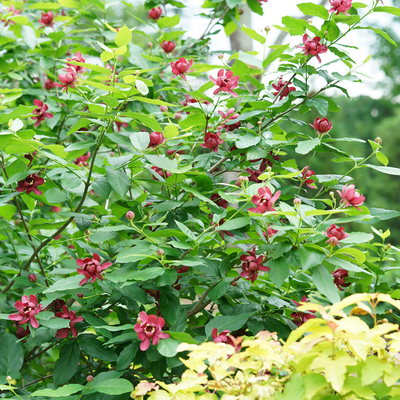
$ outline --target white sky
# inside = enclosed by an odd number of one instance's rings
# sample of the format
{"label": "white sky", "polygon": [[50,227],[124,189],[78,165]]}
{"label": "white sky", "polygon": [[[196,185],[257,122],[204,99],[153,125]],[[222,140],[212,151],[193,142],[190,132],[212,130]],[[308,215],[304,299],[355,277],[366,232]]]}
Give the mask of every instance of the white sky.
{"label": "white sky", "polygon": [[[264,11],[264,16],[260,16],[252,12],[252,28],[259,31],[268,25],[272,27],[267,40],[266,46],[273,45],[280,31],[272,26],[275,25],[281,25],[282,16],[289,15],[296,18],[302,16],[296,5],[307,1],[305,0],[271,0],[263,5]],[[383,92],[374,88],[375,84],[384,79],[384,74],[379,69],[379,64],[372,59],[358,70],[374,78],[371,79],[363,77],[363,83],[346,82],[342,85],[347,88],[351,96],[364,95],[368,95],[375,98],[381,97]],[[373,52],[372,44],[376,41],[374,37],[375,33],[364,30],[357,30],[347,35],[342,43],[358,46],[359,50],[350,49],[352,58],[358,65],[362,63],[365,58]],[[200,37],[207,25],[207,19],[197,17],[197,15],[204,11],[201,7],[203,0],[186,0],[186,3],[190,3],[190,7],[184,9],[184,16],[181,20],[181,25],[187,30],[189,35],[193,37]],[[383,27],[391,23],[392,18],[389,14],[381,13],[377,13],[366,18],[362,24],[365,26],[370,25],[377,27]],[[217,35],[212,37],[211,49],[216,51],[230,49],[230,44],[223,31]],[[346,74],[349,70],[343,63],[339,62],[326,68],[332,72],[336,71],[342,74]],[[253,41],[253,49],[258,51],[262,54],[263,50],[262,45],[257,42]],[[322,55],[322,63],[332,60],[333,56],[328,53]],[[289,42],[293,45],[300,44],[297,40],[293,41],[289,35],[285,39],[285,43]],[[312,22],[317,26],[323,21],[315,16]],[[389,6],[393,5],[391,0],[384,0],[385,6]],[[347,25],[343,24],[339,24],[342,31],[347,30]],[[317,59],[312,59],[312,65],[318,65]],[[220,61],[216,58],[212,60],[216,64]],[[274,75],[269,75],[268,80],[273,79]],[[317,4],[320,2],[316,0],[311,0]],[[318,81],[315,81],[315,85],[318,86]],[[320,77],[322,85],[324,81]],[[270,70],[274,70],[273,65]],[[195,17],[195,25],[193,22]]]}

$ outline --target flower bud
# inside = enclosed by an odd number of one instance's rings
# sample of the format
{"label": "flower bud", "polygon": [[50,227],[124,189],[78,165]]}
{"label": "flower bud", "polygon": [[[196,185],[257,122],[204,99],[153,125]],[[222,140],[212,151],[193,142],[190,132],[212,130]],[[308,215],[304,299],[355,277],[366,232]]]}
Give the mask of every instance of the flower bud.
{"label": "flower bud", "polygon": [[10,382],[14,379],[10,376],[7,376],[6,378],[7,382]]}
{"label": "flower bud", "polygon": [[328,31],[324,31],[324,36],[328,35]]}
{"label": "flower bud", "polygon": [[299,207],[302,203],[301,199],[297,198],[295,198],[293,202],[296,207]]}
{"label": "flower bud", "polygon": [[221,61],[224,57],[225,56],[221,53],[219,53],[218,57]]}
{"label": "flower bud", "polygon": [[237,10],[239,15],[243,15],[244,11],[242,8],[238,8]]}
{"label": "flower bud", "polygon": [[163,113],[168,111],[168,107],[164,105],[161,105],[160,107],[160,111],[163,112]]}
{"label": "flower bud", "polygon": [[312,19],[308,18],[310,19],[307,19],[307,23],[310,24],[312,24]]}
{"label": "flower bud", "polygon": [[178,122],[182,117],[182,114],[179,112],[177,112],[174,117]]}
{"label": "flower bud", "polygon": [[335,195],[333,191],[332,191],[329,193],[330,197],[334,198]]}
{"label": "flower bud", "polygon": [[157,255],[161,257],[164,255],[164,251],[162,249],[158,249],[157,251]]}
{"label": "flower bud", "polygon": [[376,137],[378,138],[375,138],[374,142],[380,145],[382,145],[382,139],[380,137]]}
{"label": "flower bud", "polygon": [[259,126],[262,124],[262,121],[259,121],[257,122]]}
{"label": "flower bud", "polygon": [[5,95],[4,94],[0,94],[0,98],[3,99],[5,98]]}
{"label": "flower bud", "polygon": [[243,176],[239,176],[236,182],[235,181],[236,186],[240,186],[245,182],[249,179],[248,178]]}
{"label": "flower bud", "polygon": [[237,282],[233,282],[231,285],[235,287],[237,286]]}
{"label": "flower bud", "polygon": [[327,241],[332,248],[338,245],[339,244],[339,240],[334,236],[330,237]]}
{"label": "flower bud", "polygon": [[93,382],[94,379],[92,375],[88,375],[86,379],[88,383],[89,381],[89,383]]}
{"label": "flower bud", "polygon": [[264,30],[268,32],[272,29],[271,28],[268,24],[267,26],[265,26]]}
{"label": "flower bud", "polygon": [[114,157],[115,156],[115,152],[113,151],[110,152],[110,157]]}
{"label": "flower bud", "polygon": [[135,217],[135,216],[134,212],[130,211],[129,210],[126,214],[126,218],[130,221],[132,221]]}
{"label": "flower bud", "polygon": [[152,48],[153,46],[152,42],[148,42],[147,45],[148,48]]}
{"label": "flower bud", "polygon": [[207,216],[209,220],[212,220],[213,216],[213,214],[208,214],[208,216]]}
{"label": "flower bud", "polygon": [[139,76],[140,75],[140,71],[138,70],[136,70],[135,73],[136,76]]}
{"label": "flower bud", "polygon": [[81,299],[84,298],[84,294],[83,293],[79,293],[78,292],[77,297]]}
{"label": "flower bud", "polygon": [[31,283],[35,283],[37,280],[37,278],[35,274],[30,274],[28,275],[28,279]]}

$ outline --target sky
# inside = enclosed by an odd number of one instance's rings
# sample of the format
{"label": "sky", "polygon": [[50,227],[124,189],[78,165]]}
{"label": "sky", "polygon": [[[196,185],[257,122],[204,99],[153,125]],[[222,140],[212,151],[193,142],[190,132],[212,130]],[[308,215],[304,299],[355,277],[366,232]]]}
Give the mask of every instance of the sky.
{"label": "sky", "polygon": [[[252,28],[259,31],[268,25],[272,27],[265,45],[268,46],[273,45],[280,32],[272,25],[281,25],[282,16],[289,15],[296,18],[302,15],[296,5],[307,1],[305,0],[271,0],[263,5],[264,11],[263,17],[252,12]],[[367,63],[357,70],[371,77],[371,79],[362,76],[363,83],[347,82],[344,85],[351,96],[368,95],[374,98],[378,98],[382,96],[383,92],[375,87],[376,83],[384,79],[384,74],[379,69],[379,64],[372,59]],[[366,57],[373,53],[374,33],[364,30],[362,31],[358,30],[349,34],[343,43],[357,46],[360,50],[351,50],[352,58],[356,61],[357,65],[362,64]],[[185,4],[190,2],[190,7],[184,9],[184,14],[181,19],[181,23],[188,32],[188,35],[194,37],[200,37],[207,25],[207,19],[196,17],[196,23],[193,25],[193,17],[204,11],[201,7],[203,0],[186,0]],[[377,26],[381,27],[390,24],[392,19],[389,14],[381,13],[370,16],[366,19],[367,25]],[[230,43],[223,31],[213,37],[211,48],[214,51],[226,49],[230,50]],[[329,71],[336,71],[344,75],[348,73],[348,69],[343,63],[339,62],[327,68]],[[288,34],[284,43],[290,43],[293,45],[300,45],[298,37],[293,41]],[[257,42],[253,41],[253,49],[263,53],[263,46]],[[334,57],[327,53],[322,56],[323,62],[331,61]],[[318,28],[321,19],[314,17],[313,22]],[[267,81],[279,76],[275,74],[268,74]],[[315,88],[324,82],[321,77],[321,81],[315,80]],[[385,6],[393,5],[391,0],[385,0]],[[312,65],[317,66],[319,62],[315,59],[311,61]],[[326,94],[336,94],[336,88],[330,92],[327,90]],[[340,24],[343,31],[348,25]],[[212,60],[216,63],[219,61],[216,57]],[[320,1],[313,0],[317,5]],[[273,70],[274,65],[269,69]]]}

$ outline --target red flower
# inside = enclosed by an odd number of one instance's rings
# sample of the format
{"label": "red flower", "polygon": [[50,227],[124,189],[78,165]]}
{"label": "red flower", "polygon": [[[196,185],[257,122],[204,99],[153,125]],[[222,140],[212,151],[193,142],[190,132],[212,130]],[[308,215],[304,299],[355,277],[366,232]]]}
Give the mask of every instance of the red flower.
{"label": "red flower", "polygon": [[128,127],[128,124],[125,122],[123,122],[115,121],[115,123],[117,127],[118,132],[119,132],[121,131],[121,127],[126,128]]}
{"label": "red flower", "polygon": [[267,232],[263,231],[263,234],[266,240],[271,239],[277,232],[278,234],[278,230],[276,230],[268,226],[267,228]]}
{"label": "red flower", "polygon": [[32,117],[33,120],[37,120],[34,126],[37,127],[39,126],[41,122],[45,120],[45,118],[49,118],[49,119],[53,118],[53,114],[51,113],[46,112],[48,109],[48,105],[43,103],[41,100],[35,99],[33,102],[37,108],[36,107],[33,111],[34,117]]}
{"label": "red flower", "polygon": [[351,285],[350,281],[349,283],[344,282],[347,277],[348,279],[348,271],[344,269],[336,269],[338,270],[332,272],[332,274],[334,278],[334,283],[340,291],[344,291],[344,289],[342,289]]}
{"label": "red flower", "polygon": [[[316,318],[316,316],[312,314],[308,313],[298,312],[294,312],[290,314],[293,319],[293,321],[296,325],[300,326],[310,319]],[[305,302],[310,301],[306,298],[305,294],[301,300],[301,302]],[[302,305],[301,304],[293,300],[292,301],[298,306]],[[316,311],[312,311],[313,314]]]}
{"label": "red flower", "polygon": [[15,306],[19,313],[9,315],[9,320],[17,321],[21,324],[25,324],[25,323],[29,322],[33,328],[38,328],[39,324],[35,316],[43,309],[43,305],[41,304],[38,305],[38,301],[36,296],[32,294],[30,297],[23,295],[21,301],[16,301]]}
{"label": "red flower", "polygon": [[355,186],[354,184],[348,185],[346,184],[343,188],[341,193],[338,189],[337,191],[340,197],[342,198],[341,203],[344,203],[345,207],[347,207],[351,205],[360,210],[358,206],[362,205],[365,199],[365,197],[357,192],[355,190]]}
{"label": "red flower", "polygon": [[[273,163],[268,159],[264,159],[261,163],[259,169],[257,170],[252,170],[251,168],[247,168],[246,171],[251,175],[248,177],[249,181],[251,181],[257,183],[259,183],[263,181],[259,179],[259,176],[264,172],[265,172],[267,165],[269,165]],[[251,160],[254,161],[256,160]]]}
{"label": "red flower", "polygon": [[315,180],[309,179],[312,175],[315,175],[315,172],[309,169],[309,167],[305,167],[302,171],[301,186],[304,182],[309,188],[314,189],[316,189]]}
{"label": "red flower", "polygon": [[57,312],[55,315],[56,317],[70,320],[70,327],[68,328],[62,328],[58,330],[55,337],[58,338],[64,338],[68,337],[70,331],[74,337],[77,337],[78,333],[77,329],[75,327],[75,323],[80,322],[84,320],[83,317],[77,317],[75,311],[69,311],[67,306],[63,306],[62,309],[64,311]]}
{"label": "red flower", "polygon": [[145,351],[149,348],[151,338],[153,345],[157,345],[160,339],[165,339],[170,337],[169,333],[162,332],[162,328],[163,328],[165,324],[165,320],[161,317],[157,317],[156,315],[148,315],[143,311],[139,313],[138,323],[137,321],[134,328],[136,332],[138,337],[142,342],[140,345],[140,350]]}
{"label": "red flower", "polygon": [[212,335],[213,341],[214,343],[218,343],[227,342],[228,338],[227,335],[232,332],[228,330],[224,330],[218,334],[218,332],[217,328],[214,328],[212,331]]}
{"label": "red flower", "polygon": [[175,75],[179,75],[182,79],[186,81],[187,79],[185,75],[187,73],[193,72],[195,70],[190,70],[191,67],[193,63],[193,62],[192,58],[189,63],[185,58],[180,58],[179,60],[175,62],[171,62],[171,66],[172,72]]}
{"label": "red flower", "polygon": [[83,155],[77,158],[74,162],[76,165],[83,166],[88,166],[87,160],[90,158],[91,153],[89,152],[88,151],[87,155]]}
{"label": "red flower", "polygon": [[257,257],[255,253],[255,249],[247,252],[249,254],[240,256],[240,260],[242,261],[242,273],[239,275],[247,280],[251,280],[252,284],[258,277],[258,271],[270,271],[270,268],[262,265],[264,258],[263,254]]}
{"label": "red flower", "polygon": [[161,7],[156,7],[158,8],[152,8],[148,13],[148,18],[151,19],[156,20],[160,18],[162,14],[162,10]]}
{"label": "red flower", "polygon": [[[231,232],[227,231],[219,230],[221,231],[219,231],[223,240],[225,241],[225,235],[232,237],[234,236]],[[223,218],[215,225],[219,226],[223,225],[225,223],[225,219]]]}
{"label": "red flower", "polygon": [[185,273],[189,271],[189,266],[186,266],[182,265],[177,271],[177,273]]}
{"label": "red flower", "polygon": [[309,55],[316,56],[317,60],[321,63],[321,59],[319,55],[320,54],[326,53],[329,49],[325,45],[320,43],[321,38],[319,37],[315,37],[312,39],[308,38],[308,34],[304,34],[303,38],[303,42],[304,46],[295,46],[304,50],[304,55]]}
{"label": "red flower", "polygon": [[65,74],[61,74],[61,72],[58,76],[59,81],[60,80],[61,84],[59,83],[55,83],[55,86],[62,88],[62,92],[63,91],[65,90],[68,94],[68,87],[73,88],[74,88],[77,80],[77,74],[75,69],[73,68],[69,68]]}
{"label": "red flower", "polygon": [[[13,16],[21,14],[22,10],[23,9],[17,10],[15,9],[14,5],[11,5],[10,8],[6,8],[5,11],[6,14],[11,13],[13,14],[11,16]],[[0,21],[5,22],[5,27],[9,25],[7,24],[14,25],[15,23],[15,21],[8,19],[10,16],[7,19],[3,19]]]}
{"label": "red flower", "polygon": [[328,122],[330,121],[326,118],[321,118],[323,119],[317,118],[316,118],[314,122],[314,124],[308,124],[316,130],[318,134],[322,134],[327,133],[332,129],[332,122]]}
{"label": "red flower", "polygon": [[165,39],[161,45],[162,49],[166,52],[164,53],[169,53],[173,51],[175,49],[176,45],[173,41],[165,41]]}
{"label": "red flower", "polygon": [[37,21],[42,25],[41,29],[45,27],[46,26],[53,27],[54,25],[54,24],[53,20],[54,16],[52,11],[48,11],[47,13],[43,13],[41,17],[42,18]]}
{"label": "red flower", "polygon": [[[323,232],[328,239],[334,237],[339,241],[344,239],[348,237],[350,235],[346,233],[345,232],[343,227],[338,227],[334,224],[333,224],[327,229],[326,233],[325,231]],[[328,243],[328,242],[329,241],[325,242]]]}
{"label": "red flower", "polygon": [[26,193],[29,194],[33,191],[36,195],[42,195],[43,193],[38,189],[37,188],[38,186],[44,184],[44,179],[39,177],[37,174],[30,174],[29,176],[22,180],[18,182],[18,184],[16,190],[18,192],[24,192],[26,189]]}
{"label": "red flower", "polygon": [[217,79],[215,79],[211,76],[209,76],[211,81],[216,85],[219,86],[213,93],[215,95],[222,91],[225,92],[229,93],[236,98],[238,97],[237,93],[235,93],[232,89],[236,88],[238,86],[239,76],[233,76],[233,75],[232,71],[225,71],[224,69],[220,69],[217,76]]}
{"label": "red flower", "polygon": [[[82,73],[86,70],[86,68],[81,66],[80,66],[67,63],[65,64],[70,68],[64,68],[65,71],[69,71],[69,69],[74,68],[77,74]],[[73,61],[83,63],[85,63],[85,59],[82,57],[82,53],[79,51],[77,52],[76,52],[74,57],[70,58],[67,58],[67,61]]]}
{"label": "red flower", "polygon": [[30,161],[28,165],[29,168],[30,166],[31,165],[33,160],[37,153],[37,151],[35,151],[31,154],[28,154],[30,153],[24,155],[24,158],[28,159]]}
{"label": "red flower", "polygon": [[259,196],[255,195],[252,198],[252,203],[257,206],[254,208],[249,208],[248,211],[256,213],[260,213],[263,214],[267,211],[277,211],[273,207],[275,202],[279,197],[282,191],[276,191],[273,197],[269,187],[265,187],[263,188],[259,188],[258,191]]}
{"label": "red flower", "polygon": [[272,94],[275,96],[276,96],[280,93],[279,101],[280,100],[284,99],[283,98],[288,96],[290,92],[295,91],[296,91],[296,88],[294,87],[290,87],[291,82],[289,82],[289,83],[283,91],[282,90],[285,86],[287,83],[287,81],[283,81],[282,77],[279,79],[277,84],[272,84],[272,87],[277,91]]}
{"label": "red flower", "polygon": [[227,111],[226,115],[223,111],[218,111],[218,112],[223,118],[225,120],[222,125],[218,129],[220,132],[223,128],[227,132],[233,131],[234,130],[240,128],[241,124],[241,122],[239,121],[233,124],[229,125],[225,124],[230,120],[233,120],[239,117],[239,113],[235,113],[235,108],[231,108]]}
{"label": "red flower", "polygon": [[101,273],[103,271],[112,265],[112,262],[107,262],[101,265],[100,264],[100,258],[97,254],[93,254],[93,259],[89,257],[83,259],[77,259],[76,264],[82,268],[77,268],[78,273],[86,277],[81,281],[79,285],[81,286],[88,282],[92,278],[91,283],[95,282],[97,278],[103,280]]}
{"label": "red flower", "polygon": [[236,353],[239,353],[241,349],[241,342],[243,341],[243,337],[240,337],[236,338],[232,335],[229,335],[227,338],[227,344],[232,345],[230,346],[234,347]]}
{"label": "red flower", "polygon": [[44,84],[46,90],[50,90],[54,88],[55,87],[55,83],[49,78],[47,78],[45,82],[45,86]]}
{"label": "red flower", "polygon": [[25,329],[21,326],[18,325],[15,334],[18,339],[22,339],[28,335],[30,334],[30,330],[28,325],[26,329]]}
{"label": "red flower", "polygon": [[[156,167],[154,166],[150,168],[153,169],[157,174],[161,176],[165,179],[166,179],[170,176],[172,176],[171,172],[163,170],[162,168]],[[158,180],[157,178],[153,176],[152,179],[154,180]]]}
{"label": "red flower", "polygon": [[350,15],[346,13],[351,7],[352,5],[352,0],[329,0],[330,3],[332,7],[328,12],[336,12],[336,15],[340,15],[338,14],[342,13],[345,15]]}
{"label": "red flower", "polygon": [[201,147],[210,149],[216,153],[218,152],[218,148],[220,144],[224,143],[224,141],[220,138],[219,133],[207,132],[205,135],[204,140],[204,144],[200,144]]}
{"label": "red flower", "polygon": [[51,206],[50,210],[53,212],[57,213],[61,212],[61,208],[57,206]]}
{"label": "red flower", "polygon": [[210,201],[211,200],[220,207],[222,207],[226,209],[228,206],[228,201],[222,198],[219,194],[215,193],[210,197]]}
{"label": "red flower", "polygon": [[154,148],[158,146],[164,142],[165,140],[163,133],[159,132],[151,132],[149,136],[150,136],[150,141],[148,147],[150,147]]}

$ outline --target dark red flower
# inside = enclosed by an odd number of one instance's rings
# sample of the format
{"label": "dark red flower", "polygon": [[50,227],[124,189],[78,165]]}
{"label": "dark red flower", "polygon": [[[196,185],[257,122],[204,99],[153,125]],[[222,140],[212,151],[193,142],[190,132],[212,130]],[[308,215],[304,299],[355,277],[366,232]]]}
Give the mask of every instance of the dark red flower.
{"label": "dark red flower", "polygon": [[327,133],[332,129],[332,122],[328,122],[330,121],[326,118],[321,118],[323,119],[317,118],[316,118],[314,122],[314,124],[308,124],[316,130],[318,134],[322,134]]}
{"label": "dark red flower", "polygon": [[[265,172],[267,165],[272,164],[272,162],[268,159],[263,159],[258,170],[252,170],[251,168],[247,168],[246,171],[251,175],[248,177],[249,181],[251,181],[257,183],[263,182],[259,178],[260,175]],[[253,160],[251,161],[255,161],[257,160]]]}
{"label": "dark red flower", "polygon": [[219,133],[207,132],[205,135],[204,140],[204,144],[200,144],[201,147],[210,149],[216,153],[218,152],[219,145],[220,145],[225,142],[220,138]]}
{"label": "dark red flower", "polygon": [[42,18],[37,21],[42,25],[41,29],[45,27],[46,26],[53,27],[54,25],[54,20],[53,22],[54,16],[52,11],[48,11],[47,13],[43,13],[41,17]]}
{"label": "dark red flower", "polygon": [[64,74],[59,73],[58,78],[60,80],[61,84],[59,83],[55,83],[54,82],[55,86],[62,88],[62,92],[63,91],[65,90],[68,94],[68,87],[73,88],[74,88],[77,80],[77,74],[75,68],[71,68]]}
{"label": "dark red flower", "polygon": [[[342,240],[348,237],[350,235],[346,233],[345,232],[343,227],[338,227],[334,224],[333,224],[327,229],[326,233],[325,231],[323,232],[328,239],[332,237],[336,237],[338,241]],[[327,240],[326,244],[328,242]]]}
{"label": "dark red flower", "polygon": [[189,63],[186,59],[181,57],[178,61],[174,62],[171,62],[171,66],[172,72],[175,75],[179,75],[182,79],[186,81],[187,79],[185,74],[188,73],[195,71],[190,69],[193,64],[193,60],[191,59]]}
{"label": "dark red flower", "polygon": [[350,15],[346,12],[351,8],[352,4],[352,0],[329,0],[330,3],[332,7],[328,12],[336,12],[336,15],[340,15],[338,14],[342,13],[345,15]]}
{"label": "dark red flower", "polygon": [[358,206],[362,205],[365,199],[365,197],[357,192],[355,190],[355,186],[354,184],[348,185],[346,184],[343,188],[341,193],[338,189],[337,191],[340,197],[342,198],[341,203],[344,203],[345,207],[347,207],[351,205],[360,210]]}
{"label": "dark red flower", "polygon": [[[170,176],[172,176],[171,172],[163,170],[162,168],[156,167],[154,166],[150,168],[152,169],[159,175],[165,179],[166,179]],[[158,180],[157,178],[153,176],[152,179],[154,180]]]}
{"label": "dark red flower", "polygon": [[45,86],[44,84],[46,90],[50,90],[54,88],[55,87],[55,83],[49,78],[47,78],[45,82]]}
{"label": "dark red flower", "polygon": [[240,260],[242,261],[242,266],[241,264],[242,270],[240,276],[247,280],[251,280],[252,284],[258,277],[258,271],[270,271],[270,268],[262,265],[264,258],[263,254],[257,257],[254,249],[246,252],[249,254],[240,256]]}
{"label": "dark red flower", "polygon": [[[284,99],[283,98],[288,96],[290,92],[295,91],[296,91],[296,88],[294,87],[290,87],[291,82],[289,82],[289,84],[285,87],[286,83],[287,85],[287,81],[283,81],[282,77],[279,79],[277,84],[272,84],[272,87],[277,91],[272,94],[275,96],[276,96],[280,93],[279,101],[280,100]],[[283,90],[282,90],[284,87],[286,88]]]}
{"label": "dark red flower", "polygon": [[[72,68],[75,69],[76,73],[85,73],[83,72],[87,69],[85,67],[71,64],[70,63],[66,63],[66,65],[69,67],[64,69],[66,71],[70,71],[68,70]],[[70,58],[67,58],[67,61],[73,61],[83,63],[85,63],[85,59],[83,57],[81,52],[79,51],[77,52],[76,52],[74,57]]]}
{"label": "dark red flower", "polygon": [[[225,235],[232,237],[234,236],[231,232],[223,230],[221,230],[219,231],[223,240],[225,241]],[[215,225],[219,226],[223,225],[225,223],[225,219],[223,218]]]}
{"label": "dark red flower", "polygon": [[22,180],[18,182],[18,185],[15,191],[22,192],[26,191],[27,194],[29,194],[33,191],[36,195],[42,195],[43,193],[38,189],[37,188],[38,186],[44,184],[44,179],[39,177],[37,174],[30,174],[29,176]]}
{"label": "dark red flower", "polygon": [[90,158],[91,153],[89,152],[88,151],[87,155],[83,155],[77,158],[74,162],[76,165],[83,166],[88,166],[87,160]]}
{"label": "dark red flower", "polygon": [[165,41],[165,39],[161,45],[161,46],[165,53],[169,53],[173,51],[174,50],[176,46],[175,42],[171,41]]}
{"label": "dark red flower", "polygon": [[[11,4],[10,8],[6,8],[5,10],[5,14],[13,13],[12,14],[11,16],[13,16],[21,14],[22,10],[23,9],[16,10],[13,4],[12,6]],[[15,21],[8,19],[1,19],[2,22],[5,22],[5,27],[9,25],[7,24],[14,25],[15,23]],[[9,15],[8,18],[10,17]]]}
{"label": "dark red flower", "polygon": [[29,282],[34,283],[37,281],[37,278],[35,274],[29,274],[28,277]]}
{"label": "dark red flower", "polygon": [[28,159],[30,161],[28,165],[29,168],[30,166],[31,165],[33,160],[37,153],[37,151],[35,151],[31,154],[29,153],[24,155],[24,158]]}
{"label": "dark red flower", "polygon": [[[310,319],[316,318],[316,316],[312,314],[311,313],[315,313],[315,310],[310,313],[298,312],[294,312],[290,314],[293,319],[293,321],[296,325],[300,326]],[[306,298],[305,294],[300,301],[305,302],[310,301]],[[292,300],[297,306],[298,306],[302,305],[296,301]]]}
{"label": "dark red flower", "polygon": [[26,329],[25,329],[21,326],[18,325],[15,334],[18,339],[22,339],[28,335],[30,334],[30,330],[28,325]]}
{"label": "dark red flower", "polygon": [[233,71],[225,71],[224,69],[220,69],[217,75],[217,78],[215,79],[211,76],[209,76],[211,81],[219,87],[213,92],[214,96],[222,91],[230,94],[236,98],[238,97],[237,93],[232,90],[238,86],[239,76],[233,76]]}
{"label": "dark red flower", "polygon": [[227,335],[232,332],[228,330],[224,330],[218,334],[218,332],[217,328],[215,328],[212,330],[212,334],[213,342],[216,343],[226,343],[228,338]]}
{"label": "dark red flower", "polygon": [[148,13],[148,18],[151,19],[156,20],[160,18],[162,14],[162,10],[161,7],[155,7],[157,8],[152,8]]}
{"label": "dark red flower", "polygon": [[226,115],[223,111],[218,111],[218,112],[222,117],[224,120],[223,124],[219,126],[218,131],[220,132],[224,128],[226,132],[234,131],[233,130],[240,128],[241,124],[241,120],[233,124],[229,125],[227,125],[228,120],[233,120],[239,117],[239,113],[235,113],[235,108],[231,108],[227,111]]}
{"label": "dark red flower", "polygon": [[165,140],[165,139],[162,132],[151,132],[149,136],[150,136],[150,141],[148,147],[150,147],[154,148],[158,146],[164,142]]}
{"label": "dark red flower", "polygon": [[342,289],[351,285],[351,282],[347,283],[345,281],[346,278],[348,278],[348,271],[344,269],[336,269],[338,270],[332,272],[332,274],[334,278],[334,283],[340,291],[344,291],[344,289]]}
{"label": "dark red flower", "polygon": [[121,127],[126,128],[128,127],[128,124],[125,122],[123,122],[115,121],[115,123],[117,127],[118,132],[119,132],[121,131]]}
{"label": "dark red flower", "polygon": [[63,306],[62,309],[64,311],[57,312],[55,315],[56,317],[70,320],[70,324],[69,328],[62,328],[58,330],[55,337],[58,338],[64,338],[68,337],[70,331],[74,337],[77,337],[78,333],[77,329],[75,327],[75,323],[80,322],[84,320],[81,316],[77,317],[75,311],[69,311],[67,306]]}
{"label": "dark red flower", "polygon": [[280,190],[275,192],[274,197],[268,187],[258,188],[258,196],[254,195],[252,198],[252,203],[257,206],[254,208],[249,208],[248,211],[256,213],[260,213],[263,214],[268,211],[277,211],[273,207],[275,202],[279,197],[281,193]]}
{"label": "dark red flower", "polygon": [[189,266],[186,266],[182,265],[178,270],[177,268],[177,273],[185,273],[189,271]]}
{"label": "dark red flower", "polygon": [[141,341],[140,348],[142,351],[146,351],[149,348],[151,339],[153,345],[157,345],[160,339],[165,339],[170,337],[169,333],[162,332],[162,328],[163,328],[165,324],[165,320],[161,317],[157,317],[156,315],[148,315],[143,311],[139,313],[139,317],[137,322],[134,328],[136,332],[138,337]]}
{"label": "dark red flower", "polygon": [[309,55],[316,56],[317,60],[321,63],[321,59],[319,55],[320,54],[326,53],[329,49],[325,45],[320,43],[321,39],[320,37],[315,37],[312,39],[308,38],[308,34],[304,34],[303,38],[303,42],[304,46],[295,46],[304,50],[304,55]]}
{"label": "dark red flower", "polygon": [[211,200],[220,207],[225,208],[225,210],[228,206],[228,201],[222,198],[219,194],[215,193],[210,197],[210,201]]}
{"label": "dark red flower", "polygon": [[51,211],[57,213],[61,212],[61,208],[57,206],[51,206]]}
{"label": "dark red flower", "polygon": [[53,114],[47,112],[48,108],[48,105],[43,103],[41,100],[35,99],[33,102],[36,107],[33,111],[34,116],[31,118],[36,121],[34,126],[37,127],[39,126],[41,122],[45,120],[45,118],[49,118],[49,119],[53,118]]}
{"label": "dark red flower", "polygon": [[274,236],[277,232],[278,234],[278,230],[276,230],[268,226],[267,228],[267,232],[263,231],[263,234],[266,240],[271,239],[273,235]]}
{"label": "dark red flower", "polygon": [[43,309],[43,305],[41,304],[38,305],[38,301],[36,296],[32,294],[30,297],[24,295],[21,300],[16,301],[15,306],[19,313],[9,315],[9,320],[18,321],[20,325],[29,322],[33,328],[38,328],[39,324],[35,316]]}
{"label": "dark red flower", "polygon": [[77,259],[76,263],[81,268],[77,268],[77,272],[85,276],[85,278],[81,281],[79,285],[81,286],[88,282],[92,278],[91,283],[95,282],[98,279],[103,280],[101,273],[103,271],[112,265],[112,262],[107,262],[101,265],[100,264],[100,258],[97,254],[93,254],[93,259],[89,257],[82,259]]}
{"label": "dark red flower", "polygon": [[300,186],[305,183],[308,187],[312,189],[316,189],[315,180],[309,179],[312,175],[315,175],[315,172],[309,169],[309,167],[305,167],[302,171],[302,177],[300,182]]}

